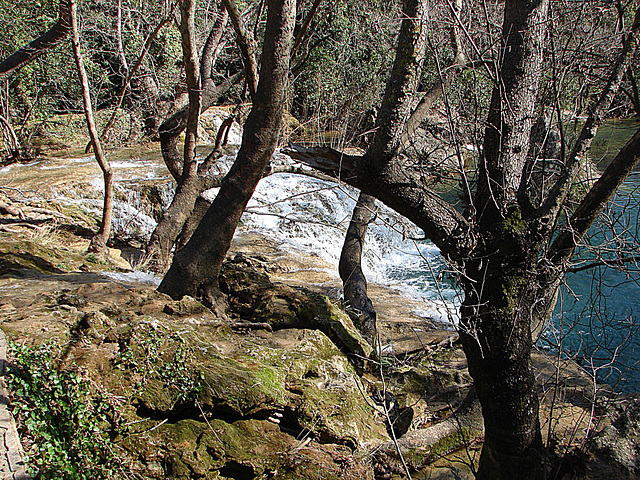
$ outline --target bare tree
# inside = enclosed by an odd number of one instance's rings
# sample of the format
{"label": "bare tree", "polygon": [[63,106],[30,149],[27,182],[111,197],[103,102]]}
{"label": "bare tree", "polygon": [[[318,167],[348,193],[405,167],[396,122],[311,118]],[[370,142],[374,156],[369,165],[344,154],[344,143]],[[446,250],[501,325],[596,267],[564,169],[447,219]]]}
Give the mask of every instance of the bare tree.
{"label": "bare tree", "polygon": [[197,55],[193,26],[195,12],[182,11],[181,35],[182,35],[189,94],[189,104],[180,109],[166,120],[159,129],[163,157],[166,165],[178,184],[174,198],[155,229],[147,246],[147,256],[153,268],[159,271],[165,271],[168,266],[171,248],[191,215],[198,197],[202,192],[219,184],[221,177],[209,174],[210,170],[219,156],[223,138],[233,119],[222,124],[215,148],[200,165],[195,158],[195,143],[181,155],[179,151],[179,136],[186,128],[188,132],[187,139],[194,142],[197,131],[197,117],[193,118],[197,108],[198,115],[216,103],[222,94],[242,77],[242,73],[238,72],[217,86],[213,79],[215,62],[227,23],[228,17],[225,9],[221,9],[204,45],[201,57]]}
{"label": "bare tree", "polygon": [[95,124],[89,82],[84,63],[80,43],[80,35],[77,17],[77,8],[75,0],[70,0],[70,16],[73,50],[83,94],[84,113],[95,156],[102,172],[105,186],[102,218],[98,234],[92,238],[89,251],[100,253],[106,253],[106,244],[110,236],[112,219],[113,203],[113,177],[110,165],[103,151],[98,132]]}

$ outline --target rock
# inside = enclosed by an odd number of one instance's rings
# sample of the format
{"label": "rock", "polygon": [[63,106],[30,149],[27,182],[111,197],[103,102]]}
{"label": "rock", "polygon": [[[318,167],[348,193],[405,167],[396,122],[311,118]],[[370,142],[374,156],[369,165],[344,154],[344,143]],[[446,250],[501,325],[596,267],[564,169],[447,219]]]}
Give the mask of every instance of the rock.
{"label": "rock", "polygon": [[87,300],[83,296],[73,293],[68,289],[63,289],[59,294],[57,298],[57,304],[61,306],[65,305],[74,307],[79,308],[83,307],[87,304]]}
{"label": "rock", "polygon": [[634,396],[613,404],[609,409],[611,423],[594,436],[593,449],[613,463],[622,467],[631,474],[640,474],[640,397]]}
{"label": "rock", "polygon": [[189,296],[184,296],[181,300],[168,303],[163,307],[163,312],[169,315],[173,315],[183,317],[201,314],[209,310],[203,305],[203,304]]}
{"label": "rock", "polygon": [[[262,474],[273,478],[372,478],[372,471],[359,460],[369,448],[387,439],[382,418],[368,403],[364,387],[349,360],[323,332],[305,329],[285,329],[271,333],[234,335],[226,324],[200,308],[194,299],[167,303],[166,297],[141,289],[114,289],[107,294],[108,285],[90,284],[68,291],[67,295],[81,295],[89,300],[82,322],[83,342],[73,342],[66,357],[67,367],[83,371],[105,392],[120,399],[119,415],[135,426],[128,430],[120,444],[135,461],[131,466],[142,478],[253,478]],[[103,295],[112,303],[98,311],[94,302]],[[195,315],[200,315],[200,324],[184,322]],[[269,417],[279,419],[276,424]]]}
{"label": "rock", "polygon": [[332,338],[338,345],[359,358],[366,359],[372,355],[373,351],[371,347],[362,337],[347,314],[339,308],[326,297],[301,288],[295,288],[271,282],[267,275],[258,271],[240,257],[238,261],[226,263],[220,276],[220,288],[228,297],[230,309],[241,317],[253,322],[268,323],[275,330],[286,328],[317,328]]}

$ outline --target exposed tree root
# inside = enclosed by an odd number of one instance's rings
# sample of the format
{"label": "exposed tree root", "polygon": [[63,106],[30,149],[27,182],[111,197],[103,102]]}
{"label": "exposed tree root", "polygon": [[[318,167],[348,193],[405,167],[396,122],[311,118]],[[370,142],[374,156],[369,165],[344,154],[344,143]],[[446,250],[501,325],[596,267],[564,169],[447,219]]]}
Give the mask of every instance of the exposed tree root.
{"label": "exposed tree root", "polygon": [[397,440],[397,446],[392,442],[388,442],[377,447],[372,454],[379,469],[383,471],[392,471],[398,473],[403,471],[398,454],[398,448],[410,467],[417,470],[434,461],[442,456],[465,447],[483,435],[483,422],[480,404],[474,388],[472,388],[455,412],[445,420],[425,428],[409,432]]}

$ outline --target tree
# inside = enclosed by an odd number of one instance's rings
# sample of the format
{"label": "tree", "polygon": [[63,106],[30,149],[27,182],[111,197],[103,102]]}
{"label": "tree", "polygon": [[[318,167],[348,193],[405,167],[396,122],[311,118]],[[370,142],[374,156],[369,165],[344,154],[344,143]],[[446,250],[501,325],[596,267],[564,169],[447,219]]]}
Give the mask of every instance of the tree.
{"label": "tree", "polygon": [[405,0],[395,61],[378,116],[376,134],[368,151],[362,156],[349,156],[328,148],[289,147],[289,155],[346,182],[379,199],[417,224],[442,252],[456,272],[465,297],[461,307],[459,329],[468,364],[482,408],[485,427],[485,438],[477,477],[485,479],[542,478],[544,454],[538,416],[538,401],[530,359],[534,330],[547,319],[570,258],[597,215],[639,159],[640,131],[634,136],[585,195],[573,188],[581,163],[635,53],[640,26],[640,11],[636,12],[633,25],[626,31],[622,48],[600,96],[592,102],[587,120],[572,148],[561,156],[562,168],[550,168],[551,162],[534,153],[531,131],[541,100],[538,95],[543,70],[543,52],[548,45],[549,3],[545,0],[505,2],[499,52],[493,68],[487,67],[493,86],[483,142],[473,185],[469,184],[469,193],[459,208],[428,187],[425,170],[401,153],[402,136],[412,112],[426,33],[421,21],[426,2]]}
{"label": "tree", "polygon": [[70,0],[70,19],[72,34],[72,46],[83,94],[84,113],[94,153],[103,175],[105,190],[103,206],[103,213],[98,233],[92,238],[89,251],[105,254],[107,242],[110,236],[111,230],[114,190],[113,192],[113,176],[110,165],[104,153],[95,124],[89,83],[81,51],[79,27],[77,17],[77,6],[75,0]]}
{"label": "tree", "polygon": [[[194,157],[190,157],[185,153],[182,157],[178,150],[179,135],[187,126],[187,112],[191,107],[185,106],[170,117],[160,126],[160,137],[164,161],[178,184],[172,203],[166,211],[152,235],[147,248],[147,257],[153,269],[163,272],[168,268],[171,251],[177,241],[177,248],[182,248],[188,241],[211,204],[200,195],[205,191],[221,185],[224,175],[210,172],[219,156],[229,128],[234,120],[234,114],[226,119],[221,126],[213,149],[199,165]],[[194,92],[201,92],[201,111],[204,111],[217,102],[222,95],[244,75],[250,98],[255,99],[258,81],[255,38],[232,0],[224,0],[213,26],[202,49],[199,72],[202,88],[189,88]],[[234,29],[237,44],[243,66],[243,70],[232,75],[218,85],[214,82],[216,57],[221,45],[227,19],[230,19]],[[317,10],[312,8],[303,21],[303,26],[298,30],[295,42],[302,42],[305,35],[309,30],[308,26]],[[260,8],[255,26],[260,23]]]}
{"label": "tree", "polygon": [[77,6],[74,0],[62,0],[59,7],[59,20],[46,32],[16,52],[0,63],[0,77],[32,61],[49,49],[63,41],[70,31],[72,35],[72,47],[82,91],[84,111],[88,129],[96,159],[102,171],[105,185],[105,191],[101,224],[97,235],[91,240],[90,251],[103,253],[110,235],[113,203],[113,180],[110,166],[103,151],[93,116],[93,110],[88,77],[85,67],[80,45],[80,35],[77,17]]}
{"label": "tree", "polygon": [[210,305],[217,306],[219,301],[218,275],[241,215],[265,169],[277,144],[282,124],[284,103],[288,84],[290,51],[293,39],[293,29],[295,21],[295,0],[268,0],[267,19],[259,79],[252,108],[245,124],[242,144],[236,160],[222,183],[219,193],[188,243],[174,257],[173,262],[158,290],[177,299],[185,295],[198,296]]}
{"label": "tree", "polygon": [[[229,128],[233,117],[222,124],[216,145],[205,161],[199,164],[195,155],[195,145],[199,115],[217,102],[220,97],[243,76],[241,72],[236,73],[218,85],[214,81],[214,65],[222,40],[228,17],[225,9],[221,9],[202,49],[202,55],[198,59],[194,27],[195,11],[185,11],[183,7],[180,31],[183,39],[184,61],[189,93],[189,104],[181,108],[167,119],[159,128],[161,147],[164,161],[177,183],[176,192],[172,201],[153,233],[147,247],[147,257],[153,268],[159,271],[165,271],[168,266],[171,249],[194,209],[199,195],[206,190],[218,185],[222,177],[210,175],[209,171],[219,156],[225,129]],[[179,135],[186,129],[187,131],[183,156],[178,150]]]}

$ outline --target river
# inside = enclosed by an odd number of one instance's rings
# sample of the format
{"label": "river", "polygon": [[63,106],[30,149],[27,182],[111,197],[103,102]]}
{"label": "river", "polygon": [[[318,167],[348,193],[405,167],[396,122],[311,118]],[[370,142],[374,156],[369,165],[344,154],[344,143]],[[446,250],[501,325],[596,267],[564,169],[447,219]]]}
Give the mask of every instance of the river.
{"label": "river", "polygon": [[[552,321],[540,343],[541,347],[573,357],[600,380],[613,385],[621,392],[640,391],[640,374],[637,357],[640,352],[640,336],[637,315],[640,310],[640,275],[637,263],[629,262],[619,269],[600,267],[568,274]],[[241,230],[260,232],[278,240],[290,251],[313,252],[333,266],[333,274],[337,275],[338,259],[357,193],[349,187],[298,175],[279,174],[262,179],[241,222]],[[370,282],[388,285],[422,302],[415,314],[433,319],[450,328],[455,326],[461,301],[460,294],[447,278],[446,266],[437,248],[427,241],[420,241],[421,231],[382,206],[374,224],[370,226],[365,245],[363,268]],[[29,165],[7,167],[0,170],[0,176],[9,184],[15,180],[27,188],[52,190],[59,201],[82,202],[97,214],[101,204],[101,177],[92,156],[73,159],[37,161]],[[615,252],[624,250],[624,257],[638,256],[638,216],[640,212],[640,171],[629,178],[591,233],[591,243],[582,248],[576,267],[599,260],[596,245],[604,245],[606,258],[615,258]],[[136,229],[141,236],[148,236],[154,227],[154,220],[138,210],[139,198],[137,190],[140,180],[168,182],[169,178],[157,150],[142,152],[120,152],[113,164],[121,194],[115,205],[114,232]],[[602,128],[594,144],[593,157],[603,167],[638,126],[638,122],[613,122]],[[57,183],[71,175],[81,178],[92,177],[93,192],[80,180],[74,188]]]}
{"label": "river", "polygon": [[[611,385],[620,392],[640,392],[640,328],[638,315],[640,311],[640,262],[634,258],[640,253],[639,219],[640,211],[640,171],[636,170],[621,187],[591,230],[590,235],[574,262],[576,267],[598,264],[602,260],[626,259],[614,266],[599,266],[568,274],[561,291],[552,324],[540,344],[574,358],[601,381]],[[636,120],[612,121],[601,128],[592,150],[592,156],[601,170],[611,161],[616,153],[640,126]]]}

